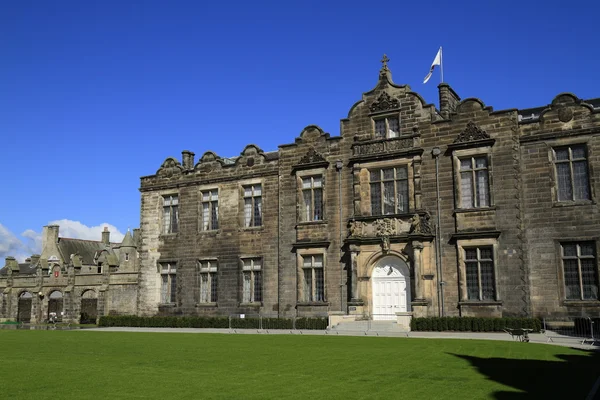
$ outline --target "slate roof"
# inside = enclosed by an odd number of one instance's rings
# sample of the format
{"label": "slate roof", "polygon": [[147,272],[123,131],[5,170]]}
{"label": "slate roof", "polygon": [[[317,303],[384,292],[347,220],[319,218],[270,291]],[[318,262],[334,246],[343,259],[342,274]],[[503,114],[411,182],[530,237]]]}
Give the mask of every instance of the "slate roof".
{"label": "slate roof", "polygon": [[[523,109],[518,110],[519,117],[519,121],[533,121],[538,119],[542,111],[548,108],[548,106],[541,106],[543,107],[538,107]],[[600,98],[596,98],[594,99],[581,100],[583,101],[583,103],[589,104],[595,108],[593,109],[600,109]]]}
{"label": "slate roof", "polygon": [[69,262],[71,254],[79,254],[82,258],[83,265],[94,265],[94,256],[105,250],[114,256],[113,250],[100,241],[95,241],[78,239],[64,238],[59,238],[58,243],[58,248],[64,261]]}
{"label": "slate roof", "polygon": [[[19,263],[19,275],[34,275],[36,274],[36,270],[35,266],[34,266],[29,263]],[[8,274],[8,267],[3,267],[0,271],[0,276],[7,276]]]}
{"label": "slate roof", "polygon": [[135,247],[135,244],[132,236],[129,230],[128,230],[124,237],[122,243],[121,241],[120,247]]}

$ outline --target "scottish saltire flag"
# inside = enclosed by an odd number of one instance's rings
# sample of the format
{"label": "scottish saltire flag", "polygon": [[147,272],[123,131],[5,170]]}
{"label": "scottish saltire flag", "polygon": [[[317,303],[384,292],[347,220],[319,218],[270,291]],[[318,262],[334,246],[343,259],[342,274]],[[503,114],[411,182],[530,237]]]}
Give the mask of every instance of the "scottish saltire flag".
{"label": "scottish saltire flag", "polygon": [[430,70],[426,77],[425,77],[423,82],[424,84],[428,82],[428,81],[431,77],[433,72],[436,65],[441,67],[442,53],[442,47],[440,47],[430,68]]}

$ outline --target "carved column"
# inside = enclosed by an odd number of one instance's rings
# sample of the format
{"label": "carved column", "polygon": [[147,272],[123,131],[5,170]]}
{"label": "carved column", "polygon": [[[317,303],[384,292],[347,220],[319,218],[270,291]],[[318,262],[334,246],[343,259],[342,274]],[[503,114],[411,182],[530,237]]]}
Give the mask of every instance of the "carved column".
{"label": "carved column", "polygon": [[351,271],[351,303],[358,303],[362,301],[358,297],[358,255],[360,251],[358,246],[350,245]]}
{"label": "carved column", "polygon": [[415,285],[415,300],[422,300],[423,296],[421,280],[422,270],[422,256],[423,246],[422,242],[418,241],[414,241],[410,244],[413,250],[413,262]]}
{"label": "carved column", "polygon": [[415,201],[414,208],[419,211],[422,207],[422,200],[421,177],[421,166],[422,160],[420,156],[415,156],[413,160],[413,171],[414,193],[414,203]]}

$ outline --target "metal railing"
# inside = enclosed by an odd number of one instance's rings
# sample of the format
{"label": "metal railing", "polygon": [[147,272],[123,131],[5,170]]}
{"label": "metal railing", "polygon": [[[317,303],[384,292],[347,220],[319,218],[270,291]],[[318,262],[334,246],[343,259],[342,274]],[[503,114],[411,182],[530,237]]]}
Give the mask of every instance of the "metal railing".
{"label": "metal railing", "polygon": [[548,318],[543,318],[543,333],[547,338],[547,342],[552,342],[562,340],[576,340],[583,344],[588,344],[593,345],[600,342],[600,330],[598,326],[600,323],[600,318],[582,317],[573,317],[569,318],[562,318],[558,319]]}
{"label": "metal railing", "polygon": [[308,317],[298,317],[280,318],[273,316],[258,314],[230,314],[228,318],[228,326],[229,330],[242,329],[271,330],[323,330],[327,328],[326,317],[324,323],[321,319]]}

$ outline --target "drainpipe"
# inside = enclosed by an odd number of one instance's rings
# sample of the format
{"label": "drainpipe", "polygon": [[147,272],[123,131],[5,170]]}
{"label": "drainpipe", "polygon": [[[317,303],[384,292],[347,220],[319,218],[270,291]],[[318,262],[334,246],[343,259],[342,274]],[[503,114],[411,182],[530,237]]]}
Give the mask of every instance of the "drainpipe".
{"label": "drainpipe", "polygon": [[441,153],[440,147],[434,147],[432,150],[432,155],[435,159],[436,177],[436,200],[437,214],[436,257],[436,267],[438,278],[438,284],[437,286],[439,314],[442,318],[445,314],[444,309],[444,286],[442,264],[442,257],[441,253],[442,249],[441,242],[442,237],[441,228],[441,212],[440,199],[439,176],[439,156]]}
{"label": "drainpipe", "polygon": [[344,303],[343,299],[344,285],[344,279],[343,250],[343,216],[342,193],[342,174],[341,174],[343,165],[342,160],[337,160],[335,166],[338,173],[338,192],[339,214],[339,253],[340,265],[340,311],[344,313]]}

